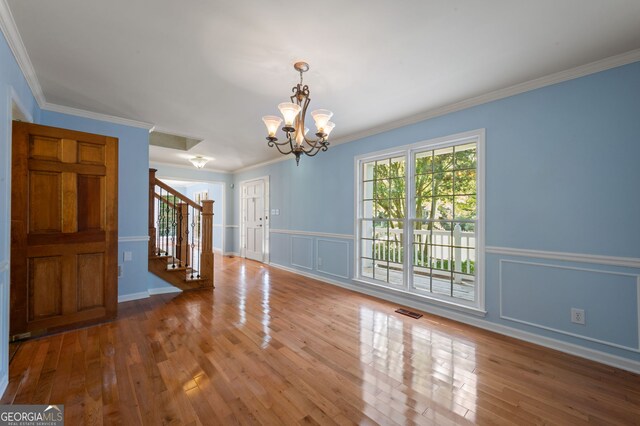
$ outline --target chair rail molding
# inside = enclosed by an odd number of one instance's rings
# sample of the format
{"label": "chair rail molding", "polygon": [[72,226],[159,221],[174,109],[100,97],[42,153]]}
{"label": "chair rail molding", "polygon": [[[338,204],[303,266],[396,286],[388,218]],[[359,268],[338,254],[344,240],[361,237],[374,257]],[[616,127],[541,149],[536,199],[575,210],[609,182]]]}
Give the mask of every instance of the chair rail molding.
{"label": "chair rail molding", "polygon": [[140,236],[128,236],[118,237],[118,242],[148,242],[150,238],[148,235],[142,235]]}
{"label": "chair rail molding", "polygon": [[293,235],[299,235],[321,237],[325,238],[346,239],[354,239],[354,236],[351,234],[344,234],[330,233],[310,231],[287,230],[285,229],[273,229],[273,228],[269,230],[272,233],[286,234]]}
{"label": "chair rail molding", "polygon": [[494,254],[555,260],[595,264],[635,268],[640,269],[640,258],[624,257],[586,254],[537,250],[504,247],[490,246],[485,246],[485,253]]}

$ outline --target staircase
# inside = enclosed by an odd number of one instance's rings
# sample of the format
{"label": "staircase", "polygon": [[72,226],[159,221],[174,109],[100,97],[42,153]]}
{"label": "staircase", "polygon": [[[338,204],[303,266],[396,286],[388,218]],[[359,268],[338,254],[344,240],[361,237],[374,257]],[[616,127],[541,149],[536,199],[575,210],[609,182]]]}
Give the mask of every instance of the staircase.
{"label": "staircase", "polygon": [[214,273],[213,240],[213,200],[202,200],[200,205],[155,177],[157,169],[149,169],[149,253],[148,270],[174,286],[186,290],[213,288]]}

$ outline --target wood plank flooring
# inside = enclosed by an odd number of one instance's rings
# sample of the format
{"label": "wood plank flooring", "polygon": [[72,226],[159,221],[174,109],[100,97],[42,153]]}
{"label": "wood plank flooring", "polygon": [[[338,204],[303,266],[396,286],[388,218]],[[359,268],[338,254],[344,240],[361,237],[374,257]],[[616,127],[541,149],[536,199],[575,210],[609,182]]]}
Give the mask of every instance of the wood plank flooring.
{"label": "wood plank flooring", "polygon": [[66,424],[181,425],[253,424],[274,425],[303,424],[520,424],[640,424],[640,376],[426,314],[417,321],[394,312],[396,305],[242,259],[216,257],[216,289],[160,296],[120,304],[118,318],[113,322],[23,342],[11,362],[9,385],[0,403],[64,403]]}

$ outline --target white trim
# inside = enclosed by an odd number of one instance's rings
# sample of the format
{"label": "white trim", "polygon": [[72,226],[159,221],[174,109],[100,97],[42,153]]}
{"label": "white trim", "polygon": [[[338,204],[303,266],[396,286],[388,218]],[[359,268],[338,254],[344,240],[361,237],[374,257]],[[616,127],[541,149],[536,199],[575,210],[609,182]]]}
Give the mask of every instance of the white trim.
{"label": "white trim", "polygon": [[487,246],[485,249],[486,253],[535,258],[575,262],[636,268],[640,269],[640,258],[610,256],[574,253],[537,250],[523,249],[505,247]]}
{"label": "white trim", "polygon": [[135,300],[144,299],[149,297],[149,295],[148,291],[144,291],[144,292],[133,293],[124,295],[119,295],[118,298],[118,303],[121,303]]}
{"label": "white trim", "polygon": [[121,303],[136,300],[144,299],[154,295],[174,293],[179,293],[183,291],[175,287],[169,286],[148,289],[147,291],[118,296],[118,303]]}
{"label": "white trim", "polygon": [[[406,188],[407,192],[405,202],[406,211],[412,211],[409,207],[409,200],[415,199],[415,189],[413,165],[415,155],[426,150],[432,150],[469,143],[475,143],[477,157],[476,176],[477,188],[476,255],[476,300],[464,305],[470,309],[485,313],[485,265],[484,261],[485,239],[484,231],[485,215],[485,128],[473,130],[390,148],[374,152],[361,154],[354,157],[354,229],[355,233],[354,242],[354,280],[371,285],[381,285],[381,283],[372,281],[365,277],[361,277],[360,258],[360,238],[361,206],[362,182],[361,175],[363,162],[402,156],[407,163],[405,169]],[[386,287],[418,296],[426,297],[413,288],[413,275],[408,273],[412,268],[410,257],[405,256],[403,270],[407,272],[402,284],[402,288]],[[411,235],[414,221],[420,219],[410,216],[403,219],[405,235]],[[452,305],[455,310],[459,304],[455,302],[455,298],[443,298],[433,295],[427,299]],[[405,239],[405,251],[411,243],[411,239]]]}
{"label": "white trim", "polygon": [[322,282],[396,303],[435,315],[444,317],[456,321],[524,341],[597,362],[636,373],[640,374],[640,361],[633,360],[593,349],[524,331],[503,325],[491,322],[476,316],[466,315],[460,312],[444,309],[415,300],[398,296],[394,296],[382,293],[369,288],[357,286],[337,281],[321,276],[307,273],[280,265],[271,262],[270,266],[296,274],[308,277]]}
{"label": "white trim", "polygon": [[213,227],[223,228],[225,226],[222,224],[214,224]]}
{"label": "white trim", "polygon": [[46,103],[42,88],[39,82],[34,68],[20,34],[10,9],[6,0],[0,0],[0,27],[21,71],[25,78],[40,108]]}
{"label": "white trim", "polygon": [[147,242],[151,239],[150,238],[149,236],[126,236],[122,237],[118,237],[118,241],[119,243],[124,242]]}
{"label": "white trim", "polygon": [[[315,248],[316,260],[315,258],[316,266],[316,270],[321,273],[345,279],[350,279],[349,272],[350,274],[349,267],[349,246],[348,242],[344,241],[335,241],[334,239],[320,238],[315,238]],[[338,244],[343,244],[346,246],[347,254],[344,259],[345,259],[347,274],[346,276],[338,274],[321,269],[320,261],[319,250],[319,242],[326,242]]]}
{"label": "white trim", "polygon": [[154,125],[150,123],[114,116],[66,106],[46,102],[40,107],[44,110],[92,119],[105,122],[140,128],[148,130],[154,127]]}
{"label": "white trim", "polygon": [[223,253],[222,249],[218,248],[213,248],[213,252],[214,254],[223,255]]}
{"label": "white trim", "polygon": [[[539,266],[560,269],[583,271],[604,274],[632,277],[636,277],[636,292],[640,294],[640,287],[638,284],[640,281],[640,275],[635,274],[623,273],[585,268],[563,266],[533,262],[520,261],[500,259],[499,264],[499,274],[498,278],[499,290],[499,318],[523,324],[529,326],[550,331],[593,342],[617,348],[640,353],[640,338],[638,341],[638,347],[631,347],[608,341],[594,338],[584,335],[570,332],[536,323],[507,316],[503,314],[503,286],[502,267],[503,263],[508,263]],[[636,315],[638,326],[638,332],[640,336],[640,305],[636,305]]]}
{"label": "white trim", "polygon": [[5,261],[0,263],[0,273],[4,272],[9,270],[9,262],[7,261]]}
{"label": "white trim", "polygon": [[8,367],[7,370],[4,374],[0,379],[0,397],[3,395],[8,385],[8,378],[9,376]]}
{"label": "white trim", "polygon": [[262,258],[261,262],[269,264],[270,258],[270,205],[270,175],[263,175],[265,176],[256,177],[239,182],[240,193],[238,198],[239,200],[239,223],[239,240],[240,256],[246,258],[246,253],[243,238],[246,231],[245,227],[246,223],[243,214],[243,209],[242,200],[249,197],[244,197],[244,188],[246,184],[253,182],[262,181],[263,183],[263,191],[262,195],[263,201],[263,210],[265,218],[262,235]]}
{"label": "white trim", "polygon": [[[153,166],[164,166],[190,170],[194,172],[210,172],[224,174],[230,174],[234,172],[229,171],[211,168],[206,165],[201,169],[197,169],[192,165],[180,164],[150,160],[149,165],[152,168],[157,168]],[[212,181],[204,179],[186,178],[181,177],[179,178],[174,178],[174,180],[197,181],[217,182],[226,183],[221,181]],[[168,176],[164,178],[169,179]]]}
{"label": "white trim", "polygon": [[297,235],[314,236],[319,237],[341,239],[348,239],[353,240],[354,236],[350,234],[343,234],[329,233],[309,231],[290,230],[284,229],[271,229],[270,232],[273,233]]}
{"label": "white trim", "polygon": [[512,96],[581,77],[640,61],[640,48],[631,51],[579,66],[497,90],[461,101],[434,108],[402,119],[333,139],[331,144],[336,145],[353,141],[434,118]]}
{"label": "white trim", "polygon": [[170,286],[166,286],[164,287],[156,288],[152,288],[148,289],[148,295],[151,296],[155,295],[166,294],[180,293],[183,291],[182,290],[176,287]]}
{"label": "white trim", "polygon": [[223,256],[231,256],[240,257],[240,253],[231,251],[227,252],[224,252]]}
{"label": "white trim", "polygon": [[[309,270],[314,270],[314,258],[313,254],[314,247],[313,238],[305,236],[298,236],[294,235],[289,238],[290,244],[290,258],[289,260],[291,265]],[[311,266],[309,266],[293,263],[293,256],[294,252],[293,247],[293,243],[294,239],[309,241],[311,241],[311,249],[310,260]]]}

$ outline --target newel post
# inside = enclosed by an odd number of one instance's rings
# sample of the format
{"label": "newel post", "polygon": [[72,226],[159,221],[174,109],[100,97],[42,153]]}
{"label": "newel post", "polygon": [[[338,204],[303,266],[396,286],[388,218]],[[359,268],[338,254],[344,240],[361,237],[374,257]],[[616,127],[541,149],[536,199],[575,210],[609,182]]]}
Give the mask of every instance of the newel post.
{"label": "newel post", "polygon": [[202,223],[201,236],[202,246],[201,259],[200,263],[201,267],[200,275],[213,287],[214,275],[213,233],[213,200],[202,200]]}
{"label": "newel post", "polygon": [[155,247],[156,239],[155,216],[155,189],[156,175],[157,169],[149,168],[149,190],[148,223],[149,242],[148,244],[149,256],[153,256],[156,255],[156,245]]}

